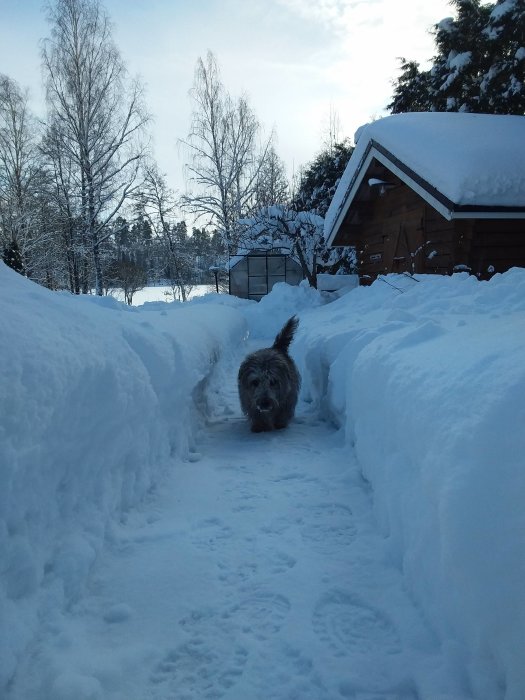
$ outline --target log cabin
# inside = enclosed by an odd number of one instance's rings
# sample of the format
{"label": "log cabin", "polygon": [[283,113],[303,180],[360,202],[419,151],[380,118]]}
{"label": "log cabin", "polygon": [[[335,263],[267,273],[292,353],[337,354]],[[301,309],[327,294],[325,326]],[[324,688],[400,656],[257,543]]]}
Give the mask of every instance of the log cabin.
{"label": "log cabin", "polygon": [[482,280],[515,266],[525,267],[525,116],[515,116],[456,113],[407,113],[388,116],[363,127],[356,133],[356,147],[338,186],[325,219],[325,238],[330,246],[356,246],[360,284],[369,284],[379,275],[391,273],[420,273],[451,274],[457,271],[467,271]]}

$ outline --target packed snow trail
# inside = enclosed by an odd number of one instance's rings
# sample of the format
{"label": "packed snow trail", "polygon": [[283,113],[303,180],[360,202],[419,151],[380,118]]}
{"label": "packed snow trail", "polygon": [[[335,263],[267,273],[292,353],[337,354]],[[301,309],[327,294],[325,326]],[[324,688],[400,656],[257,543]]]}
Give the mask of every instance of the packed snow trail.
{"label": "packed snow trail", "polygon": [[87,594],[63,616],[47,620],[42,636],[14,685],[12,698],[28,700],[292,700],[410,700],[466,697],[447,688],[447,673],[434,640],[404,592],[400,572],[385,559],[383,541],[375,529],[370,497],[350,450],[343,446],[336,430],[308,413],[308,406],[300,405],[296,420],[284,431],[253,435],[239,411],[235,378],[238,358],[226,367],[221,362],[203,396],[213,414],[188,461],[176,464],[163,489],[125,520],[112,535],[111,544],[93,569]]}

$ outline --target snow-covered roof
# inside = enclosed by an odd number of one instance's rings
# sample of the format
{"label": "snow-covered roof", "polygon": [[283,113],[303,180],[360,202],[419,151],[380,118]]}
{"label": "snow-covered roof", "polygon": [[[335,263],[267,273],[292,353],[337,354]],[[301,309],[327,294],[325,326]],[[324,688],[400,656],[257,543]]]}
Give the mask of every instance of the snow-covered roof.
{"label": "snow-covered roof", "polygon": [[282,241],[281,240],[279,245],[265,248],[260,247],[252,247],[246,246],[238,251],[238,253],[229,257],[227,268],[229,271],[248,256],[268,256],[291,255],[291,246],[281,245]]}
{"label": "snow-covered roof", "polygon": [[341,179],[325,218],[325,238],[331,243],[366,173],[368,166],[374,158],[378,160],[425,199],[448,219],[475,216],[475,212],[496,212],[501,216],[525,218],[525,117],[521,116],[427,112],[391,115],[360,128],[356,134],[356,147]]}

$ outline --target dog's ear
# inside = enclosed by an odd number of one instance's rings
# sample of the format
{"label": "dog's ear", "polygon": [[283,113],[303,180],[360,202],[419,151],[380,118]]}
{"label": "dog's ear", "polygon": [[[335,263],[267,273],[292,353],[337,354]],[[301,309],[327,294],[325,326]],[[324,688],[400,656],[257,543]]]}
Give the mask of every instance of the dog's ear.
{"label": "dog's ear", "polygon": [[276,337],[273,345],[273,349],[286,353],[299,324],[299,320],[294,314],[286,323]]}

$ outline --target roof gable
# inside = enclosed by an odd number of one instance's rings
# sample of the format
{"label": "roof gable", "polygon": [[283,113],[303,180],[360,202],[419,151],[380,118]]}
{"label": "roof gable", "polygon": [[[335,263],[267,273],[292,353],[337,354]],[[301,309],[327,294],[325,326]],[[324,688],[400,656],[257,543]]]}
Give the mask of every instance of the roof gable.
{"label": "roof gable", "polygon": [[325,219],[325,238],[331,243],[365,175],[372,158],[376,158],[447,218],[456,218],[486,214],[525,217],[525,117],[518,116],[453,113],[409,113],[389,116],[359,129],[356,148],[341,179]]}

